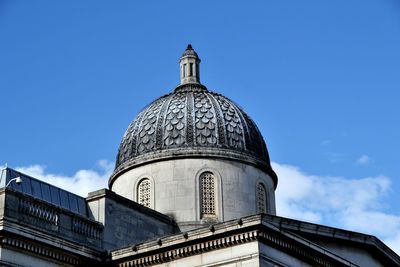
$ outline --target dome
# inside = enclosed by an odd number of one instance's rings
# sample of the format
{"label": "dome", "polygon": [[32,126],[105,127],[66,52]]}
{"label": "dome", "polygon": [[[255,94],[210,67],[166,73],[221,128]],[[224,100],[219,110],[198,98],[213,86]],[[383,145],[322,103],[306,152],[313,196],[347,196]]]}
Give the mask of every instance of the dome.
{"label": "dome", "polygon": [[182,57],[189,56],[193,56],[197,58],[198,58],[198,55],[197,54],[192,47],[192,46],[193,45],[189,44],[186,49],[182,55]]}
{"label": "dome", "polygon": [[223,95],[210,91],[200,83],[200,58],[189,44],[179,61],[180,67],[180,84],[170,93],[158,98],[145,107],[130,124],[122,139],[117,156],[115,169],[109,180],[109,188],[119,195],[174,218],[181,230],[188,230],[257,213],[276,214],[275,201],[275,192],[277,184],[277,176],[271,167],[267,149],[262,136],[253,120],[235,103]]}
{"label": "dome", "polygon": [[236,104],[222,95],[207,90],[205,86],[198,84],[185,84],[178,87],[171,93],[157,99],[140,112],[127,129],[120,145],[116,161],[115,174],[138,165],[151,161],[175,158],[190,157],[213,157],[234,159],[251,163],[276,176],[271,169],[268,154],[264,140],[253,120]]}
{"label": "dome", "polygon": [[157,161],[184,158],[214,158],[234,160],[252,164],[270,175],[273,179],[276,187],[277,177],[271,167],[267,149],[262,136],[253,120],[235,103],[223,95],[209,91],[204,85],[200,84],[199,75],[199,65],[200,59],[189,44],[181,58],[181,83],[174,91],[155,100],[141,111],[129,126],[125,133],[121,142],[116,160],[116,166],[109,183],[111,187],[115,178],[126,171],[141,165]]}

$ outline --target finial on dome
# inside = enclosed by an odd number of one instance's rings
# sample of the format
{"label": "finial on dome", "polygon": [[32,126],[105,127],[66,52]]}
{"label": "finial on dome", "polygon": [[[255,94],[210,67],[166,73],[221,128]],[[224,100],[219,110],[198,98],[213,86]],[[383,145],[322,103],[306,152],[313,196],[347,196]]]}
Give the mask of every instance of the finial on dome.
{"label": "finial on dome", "polygon": [[180,70],[181,84],[196,83],[200,83],[200,70],[199,66],[201,61],[197,54],[193,49],[191,44],[188,44],[186,49],[182,55],[180,59]]}

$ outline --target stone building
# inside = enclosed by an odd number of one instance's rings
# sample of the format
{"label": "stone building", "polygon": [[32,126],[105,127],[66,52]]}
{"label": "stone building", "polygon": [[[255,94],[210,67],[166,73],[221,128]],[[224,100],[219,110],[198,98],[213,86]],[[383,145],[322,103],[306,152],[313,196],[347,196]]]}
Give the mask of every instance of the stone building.
{"label": "stone building", "polygon": [[268,152],[263,138],[254,122],[238,105],[222,95],[208,90],[200,81],[200,58],[189,44],[180,59],[181,84],[170,93],[155,100],[139,113],[127,129],[119,148],[115,169],[109,180],[109,189],[102,189],[91,193],[84,198],[9,168],[1,170],[0,191],[0,262],[2,266],[218,266],[400,266],[400,257],[378,239],[373,236],[276,216],[275,195],[278,179],[270,164]]}

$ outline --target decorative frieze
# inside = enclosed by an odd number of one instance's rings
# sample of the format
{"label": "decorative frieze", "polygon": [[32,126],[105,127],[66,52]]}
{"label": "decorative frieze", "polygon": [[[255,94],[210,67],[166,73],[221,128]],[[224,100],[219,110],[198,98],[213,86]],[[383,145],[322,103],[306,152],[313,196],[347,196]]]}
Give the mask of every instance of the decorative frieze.
{"label": "decorative frieze", "polygon": [[25,252],[30,252],[34,254],[43,256],[55,260],[59,262],[63,262],[75,266],[81,265],[79,258],[73,256],[56,250],[53,248],[49,248],[39,245],[24,241],[19,239],[8,237],[3,237],[0,242],[1,242],[2,246],[5,245],[21,249]]}
{"label": "decorative frieze", "polygon": [[[242,220],[239,224],[242,232],[238,232],[237,228],[233,231],[225,232],[221,232],[222,229],[217,229],[211,234],[195,239],[195,243],[186,240],[168,247],[168,241],[162,242],[157,248],[149,243],[143,246],[143,244],[135,246],[134,254],[127,257],[130,260],[120,261],[116,263],[118,267],[135,267],[150,266],[165,263],[183,258],[205,253],[216,250],[244,244],[251,242],[259,242],[278,249],[298,258],[300,258],[307,262],[312,266],[322,266],[326,267],[343,266],[355,266],[348,261],[302,238],[291,233],[282,231],[272,226],[260,225],[243,228],[245,224]],[[262,257],[262,251],[259,251],[259,256]]]}
{"label": "decorative frieze", "polygon": [[231,236],[223,237],[212,240],[199,243],[174,249],[143,257],[138,258],[133,260],[123,262],[118,264],[118,267],[127,267],[146,266],[158,264],[174,260],[185,257],[191,256],[213,250],[228,247],[236,244],[240,244],[257,240],[258,232],[256,231],[251,231],[249,232],[243,233]]}

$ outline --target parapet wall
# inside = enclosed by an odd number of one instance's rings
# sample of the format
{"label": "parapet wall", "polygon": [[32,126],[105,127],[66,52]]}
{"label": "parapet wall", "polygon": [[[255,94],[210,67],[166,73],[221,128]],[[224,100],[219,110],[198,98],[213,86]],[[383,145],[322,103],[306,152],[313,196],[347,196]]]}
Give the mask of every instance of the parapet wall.
{"label": "parapet wall", "polygon": [[73,265],[91,264],[102,261],[104,256],[102,248],[103,228],[102,224],[76,213],[13,189],[3,187],[0,191],[0,225],[2,226],[0,230],[2,236],[1,243],[2,249],[7,249],[10,253],[1,254],[0,262],[14,262],[24,266],[32,266],[27,257],[17,256],[17,251],[25,251],[40,256],[36,258],[46,257],[64,266]]}

